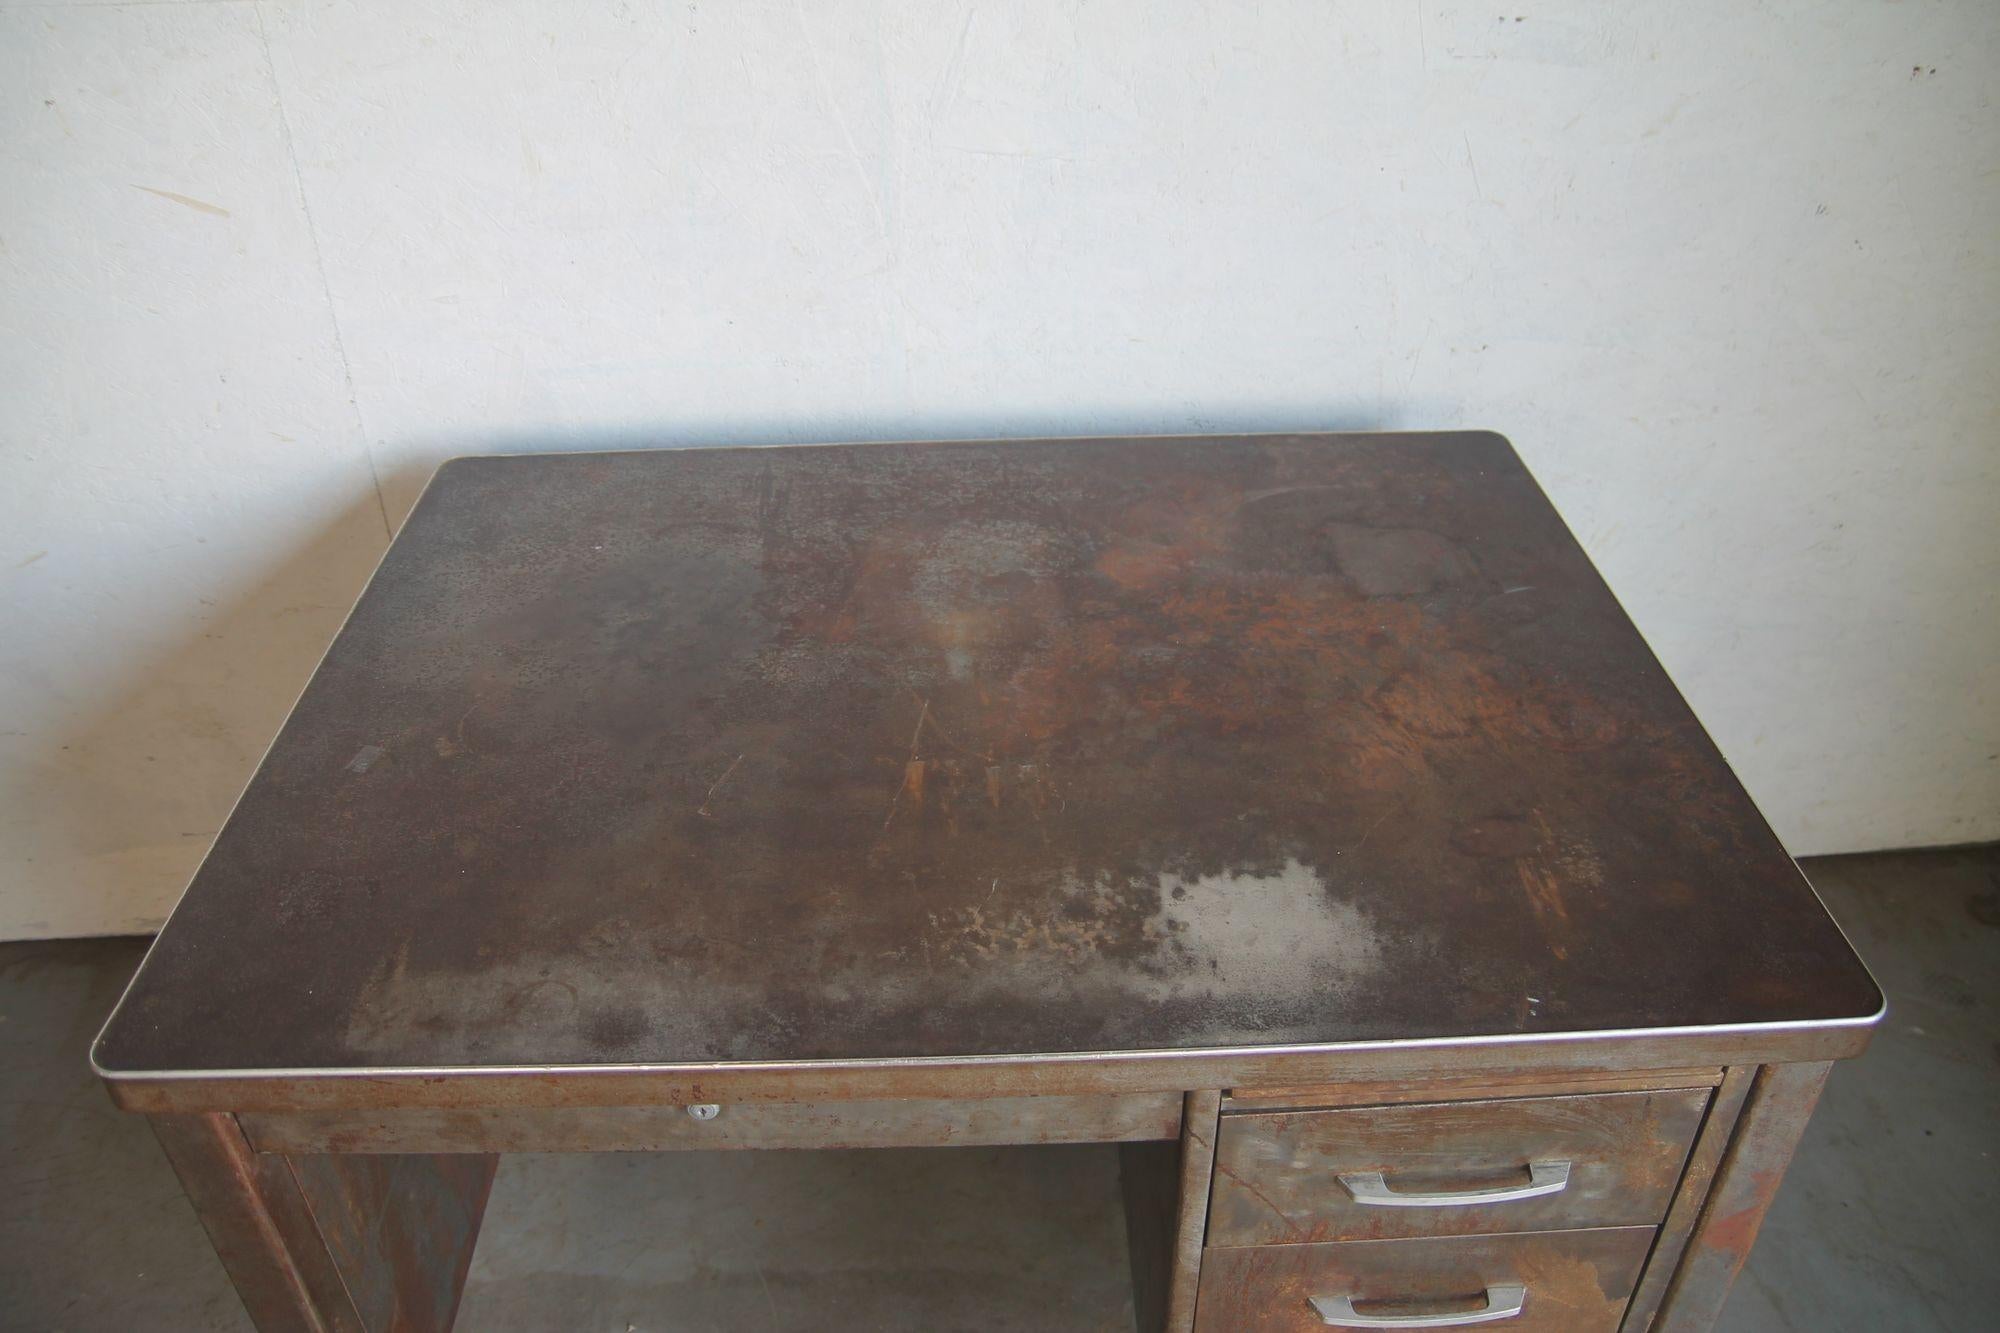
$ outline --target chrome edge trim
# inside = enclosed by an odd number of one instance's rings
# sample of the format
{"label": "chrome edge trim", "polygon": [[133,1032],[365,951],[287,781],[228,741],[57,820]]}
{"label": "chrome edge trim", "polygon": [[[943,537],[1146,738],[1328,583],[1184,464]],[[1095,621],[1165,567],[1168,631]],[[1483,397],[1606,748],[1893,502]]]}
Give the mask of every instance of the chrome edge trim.
{"label": "chrome edge trim", "polygon": [[273,734],[204,853],[153,938],[90,1045],[89,1065],[105,1081],[133,1077],[107,1072],[98,1060],[99,1046],[126,1003],[139,977],[143,974],[155,950],[222,837],[232,823],[246,795],[286,731],[300,703],[345,632],[405,530],[429,494],[449,458],[435,467],[394,533],[390,537],[380,557],[286,711],[284,720]]}
{"label": "chrome edge trim", "polygon": [[[1457,435],[1497,438],[1508,446],[1551,509],[1556,508],[1509,437],[1491,429],[1465,428],[1447,431],[1404,430],[1215,432],[1120,435],[937,438],[843,442],[640,446],[626,448],[472,453],[447,456],[435,467],[297,694],[204,854],[92,1042],[87,1056],[91,1071],[107,1084],[312,1079],[472,1078],[561,1075],[698,1075],[740,1072],[787,1072],[1071,1063],[1087,1061],[1160,1062],[1196,1059],[1353,1054],[1545,1044],[1562,1045],[1635,1038],[1781,1034],[1875,1027],[1888,1013],[1887,993],[1845,929],[1788,850],[1793,869],[1838,932],[1876,990],[1878,1005],[1873,1014],[1845,1018],[1748,1023],[1279,1045],[746,1062],[420,1066],[119,1071],[105,1068],[98,1059],[98,1048],[244,798],[314,680],[445,467],[454,462],[566,455],[704,452],[737,449],[820,448],[862,443],[890,445],[1044,443],[1107,439],[1130,440],[1249,439],[1331,436]],[[1592,568],[1623,613],[1624,607],[1592,561]],[[1640,641],[1664,673],[1666,669],[1641,631]],[[1691,715],[1693,711],[1669,673],[1668,680]]]}
{"label": "chrome edge trim", "polygon": [[1491,1047],[1502,1048],[1533,1044],[1566,1045],[1635,1038],[1757,1035],[1862,1029],[1874,1026],[1886,1012],[1886,1003],[1870,1016],[1833,1019],[1537,1033],[1254,1046],[1230,1046],[1125,1050],[725,1062],[665,1063],[339,1067],[161,1071],[113,1071],[99,1064],[93,1044],[91,1067],[106,1082],[218,1081],[305,1078],[324,1079],[467,1078],[563,1075],[709,1075],[746,1072],[779,1073],[1013,1065],[1053,1065],[1107,1061],[1171,1063],[1185,1060],[1354,1054]]}

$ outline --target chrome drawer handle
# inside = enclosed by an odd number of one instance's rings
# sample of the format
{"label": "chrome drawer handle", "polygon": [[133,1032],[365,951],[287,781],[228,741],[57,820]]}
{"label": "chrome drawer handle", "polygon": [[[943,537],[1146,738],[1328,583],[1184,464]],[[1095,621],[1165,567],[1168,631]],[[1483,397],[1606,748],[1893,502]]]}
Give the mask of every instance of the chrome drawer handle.
{"label": "chrome drawer handle", "polygon": [[1527,1290],[1523,1285],[1491,1285],[1484,1291],[1485,1307],[1472,1311],[1430,1315],[1364,1315],[1355,1310],[1353,1296],[1311,1296],[1308,1301],[1325,1325],[1352,1328],[1430,1328],[1453,1327],[1494,1322],[1515,1318],[1523,1312]]}
{"label": "chrome drawer handle", "polygon": [[1429,1207],[1488,1205],[1556,1194],[1564,1190],[1569,1183],[1572,1164],[1567,1160],[1530,1163],[1528,1184],[1519,1186],[1505,1186],[1482,1190],[1423,1193],[1398,1192],[1390,1188],[1381,1172],[1341,1173],[1337,1178],[1357,1204],[1372,1206]]}

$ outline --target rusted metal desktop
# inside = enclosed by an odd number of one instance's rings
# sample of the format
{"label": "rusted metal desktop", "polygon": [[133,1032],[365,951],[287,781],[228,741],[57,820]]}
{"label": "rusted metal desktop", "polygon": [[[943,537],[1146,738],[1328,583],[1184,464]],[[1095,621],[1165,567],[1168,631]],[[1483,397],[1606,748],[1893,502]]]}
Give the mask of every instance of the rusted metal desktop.
{"label": "rusted metal desktop", "polygon": [[1141,1326],[1209,1330],[1498,1325],[1521,1331],[1706,1328],[1742,1262],[1831,1061],[1861,1052],[1881,994],[1511,447],[1488,433],[899,444],[460,458],[441,468],[334,643],[92,1053],[118,1104],[150,1117],[260,1329],[441,1329],[450,1325],[499,1152],[1078,1142],[1121,1142]]}

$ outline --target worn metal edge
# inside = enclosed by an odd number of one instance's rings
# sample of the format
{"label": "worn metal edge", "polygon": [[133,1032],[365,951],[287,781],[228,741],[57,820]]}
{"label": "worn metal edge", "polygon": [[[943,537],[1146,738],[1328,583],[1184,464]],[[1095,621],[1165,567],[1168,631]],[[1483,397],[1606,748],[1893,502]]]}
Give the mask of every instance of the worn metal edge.
{"label": "worn metal edge", "polygon": [[[1865,1051],[1872,1029],[1887,1013],[1886,993],[1847,932],[1793,857],[1794,872],[1827,916],[1875,989],[1878,1005],[1872,1014],[1831,1019],[1345,1042],[1128,1051],[1100,1051],[747,1062],[261,1068],[216,1070],[121,1070],[108,1068],[98,1059],[100,1047],[169,926],[295,712],[410,523],[452,462],[597,454],[692,453],[742,449],[818,449],[864,443],[909,446],[1211,439],[1446,437],[1495,440],[1513,456],[1552,511],[1561,513],[1505,433],[1486,429],[1301,431],[1006,437],[504,452],[448,456],[434,469],[297,694],[195,870],[90,1045],[88,1063],[120,1106],[150,1111],[262,1109],[237,1100],[202,1096],[202,1090],[277,1082],[492,1080],[626,1076],[696,1078],[726,1074],[866,1073],[875,1070],[982,1067],[1027,1068],[1083,1062],[1141,1063],[1381,1054],[1435,1050],[1532,1048],[1607,1041],[1855,1032],[1855,1039],[1814,1053],[1823,1058],[1851,1058]],[[188,1094],[143,1098],[143,1109],[129,1101],[124,1089],[140,1087]],[[1693,710],[1641,632],[1640,639],[1692,716]],[[1596,570],[1599,580],[1624,612],[1609,582]],[[1739,1057],[1713,1063],[1765,1063]],[[1800,1058],[1776,1052],[1770,1063]]]}
{"label": "worn metal edge", "polygon": [[[1661,1039],[1689,1045],[1676,1059],[1698,1052],[1704,1039],[1766,1039],[1756,1060],[1741,1048],[1716,1052],[1718,1065],[1840,1059],[1861,1054],[1881,1013],[1866,1017],[1799,1022],[1295,1045],[826,1060],[675,1063],[364,1067],[182,1071],[118,1071],[91,1064],[120,1106],[153,1112],[178,1109],[287,1110],[475,1105],[471,1093],[490,1105],[612,1105],[675,1099],[671,1091],[643,1090],[633,1084],[767,1081],[773,1085],[820,1077],[847,1083],[833,1100],[972,1094],[909,1092],[888,1085],[898,1075],[978,1075],[992,1083],[979,1095],[998,1096],[1072,1091],[1067,1087],[1038,1089],[1042,1076],[1070,1071],[1104,1075],[1104,1091],[1177,1090],[1233,1084],[1232,1066],[1271,1060],[1353,1062],[1333,1076],[1360,1077],[1378,1059],[1437,1054],[1440,1064],[1423,1067],[1436,1074],[1474,1072],[1480,1055],[1490,1055],[1493,1069],[1520,1069],[1524,1054],[1557,1060],[1595,1058],[1614,1067],[1644,1068],[1664,1063],[1658,1052],[1617,1053],[1616,1044]],[[805,1100],[824,1094],[796,1085],[789,1094],[774,1086],[758,1099]],[[1382,1072],[1398,1077],[1422,1076],[1408,1061]],[[550,1092],[552,1079],[570,1085],[560,1093]]]}
{"label": "worn metal edge", "polygon": [[91,1070],[107,1082],[122,1075],[107,1072],[98,1057],[99,1050],[162,939],[243,802],[335,646],[340,642],[366,595],[388,561],[409,522],[427,498],[445,467],[441,463],[427,480],[395,533],[391,535],[373,569],[294,697],[281,721],[237,794],[211,842],[170,909],[90,1045],[88,1057]]}

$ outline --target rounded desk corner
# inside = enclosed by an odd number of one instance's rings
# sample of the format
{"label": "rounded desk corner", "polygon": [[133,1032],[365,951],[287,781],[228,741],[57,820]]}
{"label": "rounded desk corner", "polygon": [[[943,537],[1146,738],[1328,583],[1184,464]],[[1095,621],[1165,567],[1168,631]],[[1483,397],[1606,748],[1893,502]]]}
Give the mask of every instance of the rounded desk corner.
{"label": "rounded desk corner", "polygon": [[1857,1058],[1866,1052],[1889,1010],[1887,995],[1871,973],[1865,973],[1872,1004],[1864,1003],[1855,1005],[1847,1014],[1832,1017],[1823,1021],[1827,1026],[1839,1030],[1847,1039],[1845,1047],[1832,1057],[1838,1060]]}
{"label": "rounded desk corner", "polygon": [[107,1064],[101,1056],[107,1035],[101,1032],[90,1044],[87,1057],[90,1069],[104,1086],[114,1105],[126,1110],[135,1109],[130,1100],[129,1094],[134,1084],[143,1079],[143,1075],[136,1071],[117,1068]]}
{"label": "rounded desk corner", "polygon": [[1889,1004],[1887,996],[1880,984],[1870,972],[1868,980],[1874,996],[1874,1004],[1872,1010],[1854,1020],[1857,1026],[1870,1033],[1882,1024],[1889,1012]]}
{"label": "rounded desk corner", "polygon": [[1507,435],[1495,430],[1481,428],[1452,433],[1469,446],[1495,450],[1510,456],[1518,456],[1518,452]]}
{"label": "rounded desk corner", "polygon": [[114,1105],[124,1111],[151,1112],[163,1109],[157,1095],[162,1082],[162,1071],[131,1064],[106,1053],[115,1046],[113,1030],[120,1018],[124,1005],[122,997],[101,1027],[88,1048],[87,1060],[91,1071],[101,1082]]}
{"label": "rounded desk corner", "polygon": [[464,453],[449,456],[440,461],[432,471],[430,482],[436,483],[458,473],[470,470],[476,466],[493,462],[507,456],[498,454]]}
{"label": "rounded desk corner", "polygon": [[1860,956],[1836,918],[1834,925],[1847,945],[1860,976],[1861,986],[1856,988],[1858,1002],[1851,1007],[1849,1016],[1838,1020],[1859,1030],[1863,1046],[1888,1015],[1889,1003],[1886,991],[1865,958]]}

